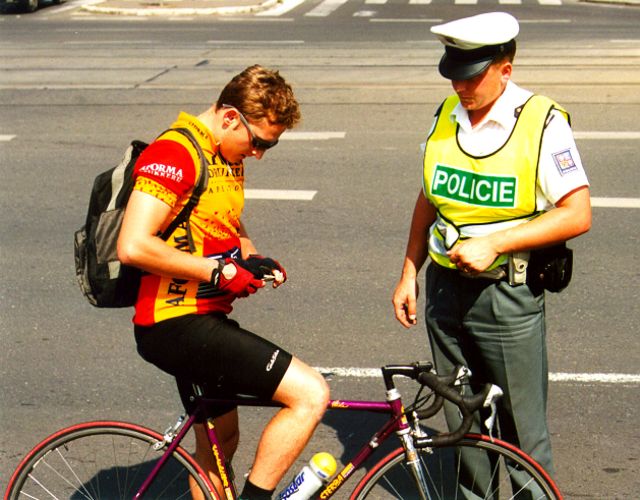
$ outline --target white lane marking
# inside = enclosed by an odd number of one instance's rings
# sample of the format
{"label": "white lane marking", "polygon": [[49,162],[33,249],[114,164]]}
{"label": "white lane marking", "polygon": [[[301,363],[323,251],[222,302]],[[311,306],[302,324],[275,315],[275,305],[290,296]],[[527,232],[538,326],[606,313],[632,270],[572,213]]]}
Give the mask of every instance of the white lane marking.
{"label": "white lane marking", "polygon": [[318,5],[313,9],[305,14],[305,16],[320,17],[325,17],[330,15],[334,11],[340,7],[349,0],[323,0],[323,2]]}
{"label": "white lane marking", "polygon": [[409,4],[420,5],[424,5],[431,4],[431,1],[433,0],[410,0],[409,3]]}
{"label": "white lane marking", "polygon": [[7,142],[13,140],[16,136],[17,135],[3,134],[1,135],[0,136],[0,142]]}
{"label": "white lane marking", "polygon": [[209,40],[205,43],[209,44],[234,45],[255,45],[259,46],[268,45],[286,45],[305,44],[304,40],[272,40],[274,41],[266,40]]}
{"label": "white lane marking", "polygon": [[[96,13],[85,11],[76,11],[71,14],[71,20],[80,22],[87,21],[95,22],[104,21],[111,21],[115,18],[111,15],[105,15],[101,13]],[[120,15],[117,16],[118,21],[125,21],[146,22],[150,21],[150,16]]]}
{"label": "white lane marking", "polygon": [[361,378],[376,378],[381,376],[381,370],[378,368],[367,368],[345,367],[314,367],[315,370],[321,373],[335,376]]}
{"label": "white lane marking", "polygon": [[[517,20],[521,24],[563,24],[572,23],[571,19],[559,19],[529,19]],[[561,2],[557,4],[558,6]],[[556,5],[555,3],[551,5]]]}
{"label": "white lane marking", "polygon": [[244,16],[235,17],[231,16],[227,17],[220,17],[219,20],[225,22],[253,22],[257,23],[262,22],[292,22],[295,20],[293,18],[281,17],[256,17],[261,14],[259,13],[254,16],[248,17]]}
{"label": "white lane marking", "polygon": [[[549,373],[549,380],[556,382],[573,382],[592,383],[615,384],[640,384],[640,375],[615,373],[561,373]],[[315,367],[315,370],[325,374],[343,377],[366,378],[376,378],[381,377],[381,370],[378,368],[336,367]]]}
{"label": "white lane marking", "polygon": [[[370,19],[369,22],[385,22],[390,23],[395,22],[399,23],[418,22],[427,22],[438,23],[443,22],[443,19],[403,18],[378,18],[376,19]],[[521,24],[567,24],[573,22],[569,19],[549,19],[529,20],[525,19],[521,20],[517,20]],[[460,0],[455,3],[466,4],[476,4],[478,0]],[[408,43],[441,43],[436,40],[432,41],[428,40],[422,41],[414,41],[408,41]]]}
{"label": "white lane marking", "polygon": [[284,0],[273,8],[257,13],[256,16],[279,16],[288,12],[302,4],[306,0]]}
{"label": "white lane marking", "polygon": [[596,197],[591,197],[591,206],[601,208],[640,208],[640,198],[618,198]]}
{"label": "white lane marking", "polygon": [[316,132],[308,131],[287,131],[281,135],[280,140],[319,140],[340,139],[344,139],[346,135],[346,132],[333,132],[329,131],[325,132],[320,131]]}
{"label": "white lane marking", "polygon": [[442,19],[426,18],[400,18],[396,19],[392,18],[374,18],[369,20],[370,22],[379,23],[435,23],[442,22]]}
{"label": "white lane marking", "polygon": [[103,0],[81,0],[77,1],[73,1],[61,6],[56,6],[50,10],[47,8],[47,13],[55,14],[65,12],[65,11],[77,9],[86,6],[96,5],[97,4],[102,3]]}
{"label": "white lane marking", "polygon": [[563,382],[573,382],[596,383],[623,384],[635,384],[640,383],[640,375],[613,373],[550,373],[550,381]]}
{"label": "white lane marking", "polygon": [[111,41],[103,40],[86,40],[84,41],[63,41],[62,44],[72,46],[85,45],[89,45],[93,46],[98,45],[119,45],[121,44],[127,46],[138,45],[142,44],[147,45],[155,44],[154,40],[109,40]]}
{"label": "white lane marking", "polygon": [[377,11],[369,10],[367,11],[358,11],[353,14],[353,17],[367,17],[371,18],[377,14]]}
{"label": "white lane marking", "polygon": [[289,190],[267,189],[245,189],[244,191],[245,199],[276,200],[305,201],[312,201],[318,191],[310,190]]}
{"label": "white lane marking", "polygon": [[629,140],[640,139],[640,131],[574,131],[573,135],[575,139],[592,140]]}

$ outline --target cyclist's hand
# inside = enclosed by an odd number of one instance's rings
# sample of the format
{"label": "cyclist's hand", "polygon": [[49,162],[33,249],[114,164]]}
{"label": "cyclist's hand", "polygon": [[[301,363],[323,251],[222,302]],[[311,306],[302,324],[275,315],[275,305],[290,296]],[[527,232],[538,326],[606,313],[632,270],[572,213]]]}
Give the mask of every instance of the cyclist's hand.
{"label": "cyclist's hand", "polygon": [[246,260],[238,261],[239,264],[254,275],[257,279],[263,279],[267,276],[274,276],[273,283],[274,288],[285,282],[287,278],[286,272],[283,266],[277,261],[271,258],[261,256],[261,255],[254,254],[249,256]]}
{"label": "cyclist's hand", "polygon": [[393,295],[392,302],[396,318],[406,329],[418,323],[416,309],[417,298],[419,291],[418,282],[414,279],[402,279],[397,285]]}
{"label": "cyclist's hand", "polygon": [[252,273],[240,265],[234,259],[228,258],[224,260],[224,267],[218,272],[214,271],[212,275],[212,282],[218,289],[234,295],[239,298],[245,297],[256,292],[260,288],[264,287],[264,281],[258,278]]}

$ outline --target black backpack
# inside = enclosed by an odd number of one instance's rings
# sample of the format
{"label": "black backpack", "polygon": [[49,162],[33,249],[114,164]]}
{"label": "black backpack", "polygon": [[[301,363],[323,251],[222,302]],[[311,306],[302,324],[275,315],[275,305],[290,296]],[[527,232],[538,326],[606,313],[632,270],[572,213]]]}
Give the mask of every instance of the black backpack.
{"label": "black backpack", "polygon": [[[134,186],[133,174],[135,163],[148,144],[135,139],[127,149],[123,158],[119,165],[100,174],[95,178],[91,194],[85,225],[75,232],[74,250],[76,275],[81,291],[92,305],[103,308],[129,307],[135,304],[143,270],[123,264],[117,259],[117,241],[125,208]],[[208,183],[208,167],[201,148],[189,130],[182,128],[172,129],[185,135],[197,151],[201,162],[200,174],[189,201],[162,234],[162,239],[167,240],[179,225],[187,221],[192,210],[198,202]]]}

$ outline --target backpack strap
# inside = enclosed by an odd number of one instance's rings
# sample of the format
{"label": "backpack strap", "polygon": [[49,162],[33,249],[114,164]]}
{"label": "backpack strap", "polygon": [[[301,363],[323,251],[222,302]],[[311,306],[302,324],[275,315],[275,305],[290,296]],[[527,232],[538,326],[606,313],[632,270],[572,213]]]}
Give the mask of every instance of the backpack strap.
{"label": "backpack strap", "polygon": [[[189,130],[185,128],[177,128],[168,130],[174,130],[182,134],[187,137],[197,151],[200,162],[200,169],[197,183],[195,184],[188,202],[161,235],[161,238],[166,241],[172,233],[176,230],[179,225],[188,220],[192,210],[196,206],[208,183],[209,176],[207,163],[202,149],[197,141]],[[189,242],[190,250],[193,252],[191,238],[189,234]]]}

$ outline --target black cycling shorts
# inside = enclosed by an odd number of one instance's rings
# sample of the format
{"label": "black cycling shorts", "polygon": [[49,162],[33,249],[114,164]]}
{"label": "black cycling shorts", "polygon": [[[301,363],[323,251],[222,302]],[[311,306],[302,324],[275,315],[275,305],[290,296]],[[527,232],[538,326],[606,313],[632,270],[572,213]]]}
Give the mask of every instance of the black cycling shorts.
{"label": "black cycling shorts", "polygon": [[[144,359],[175,377],[185,410],[190,413],[193,409],[192,399],[194,383],[202,388],[206,397],[229,398],[241,394],[271,400],[291,362],[292,355],[269,341],[240,327],[238,323],[221,314],[211,314],[201,315],[193,314],[166,320],[149,327],[135,325],[135,336],[139,353]],[[209,409],[212,418],[234,410],[235,405],[218,405]]]}

